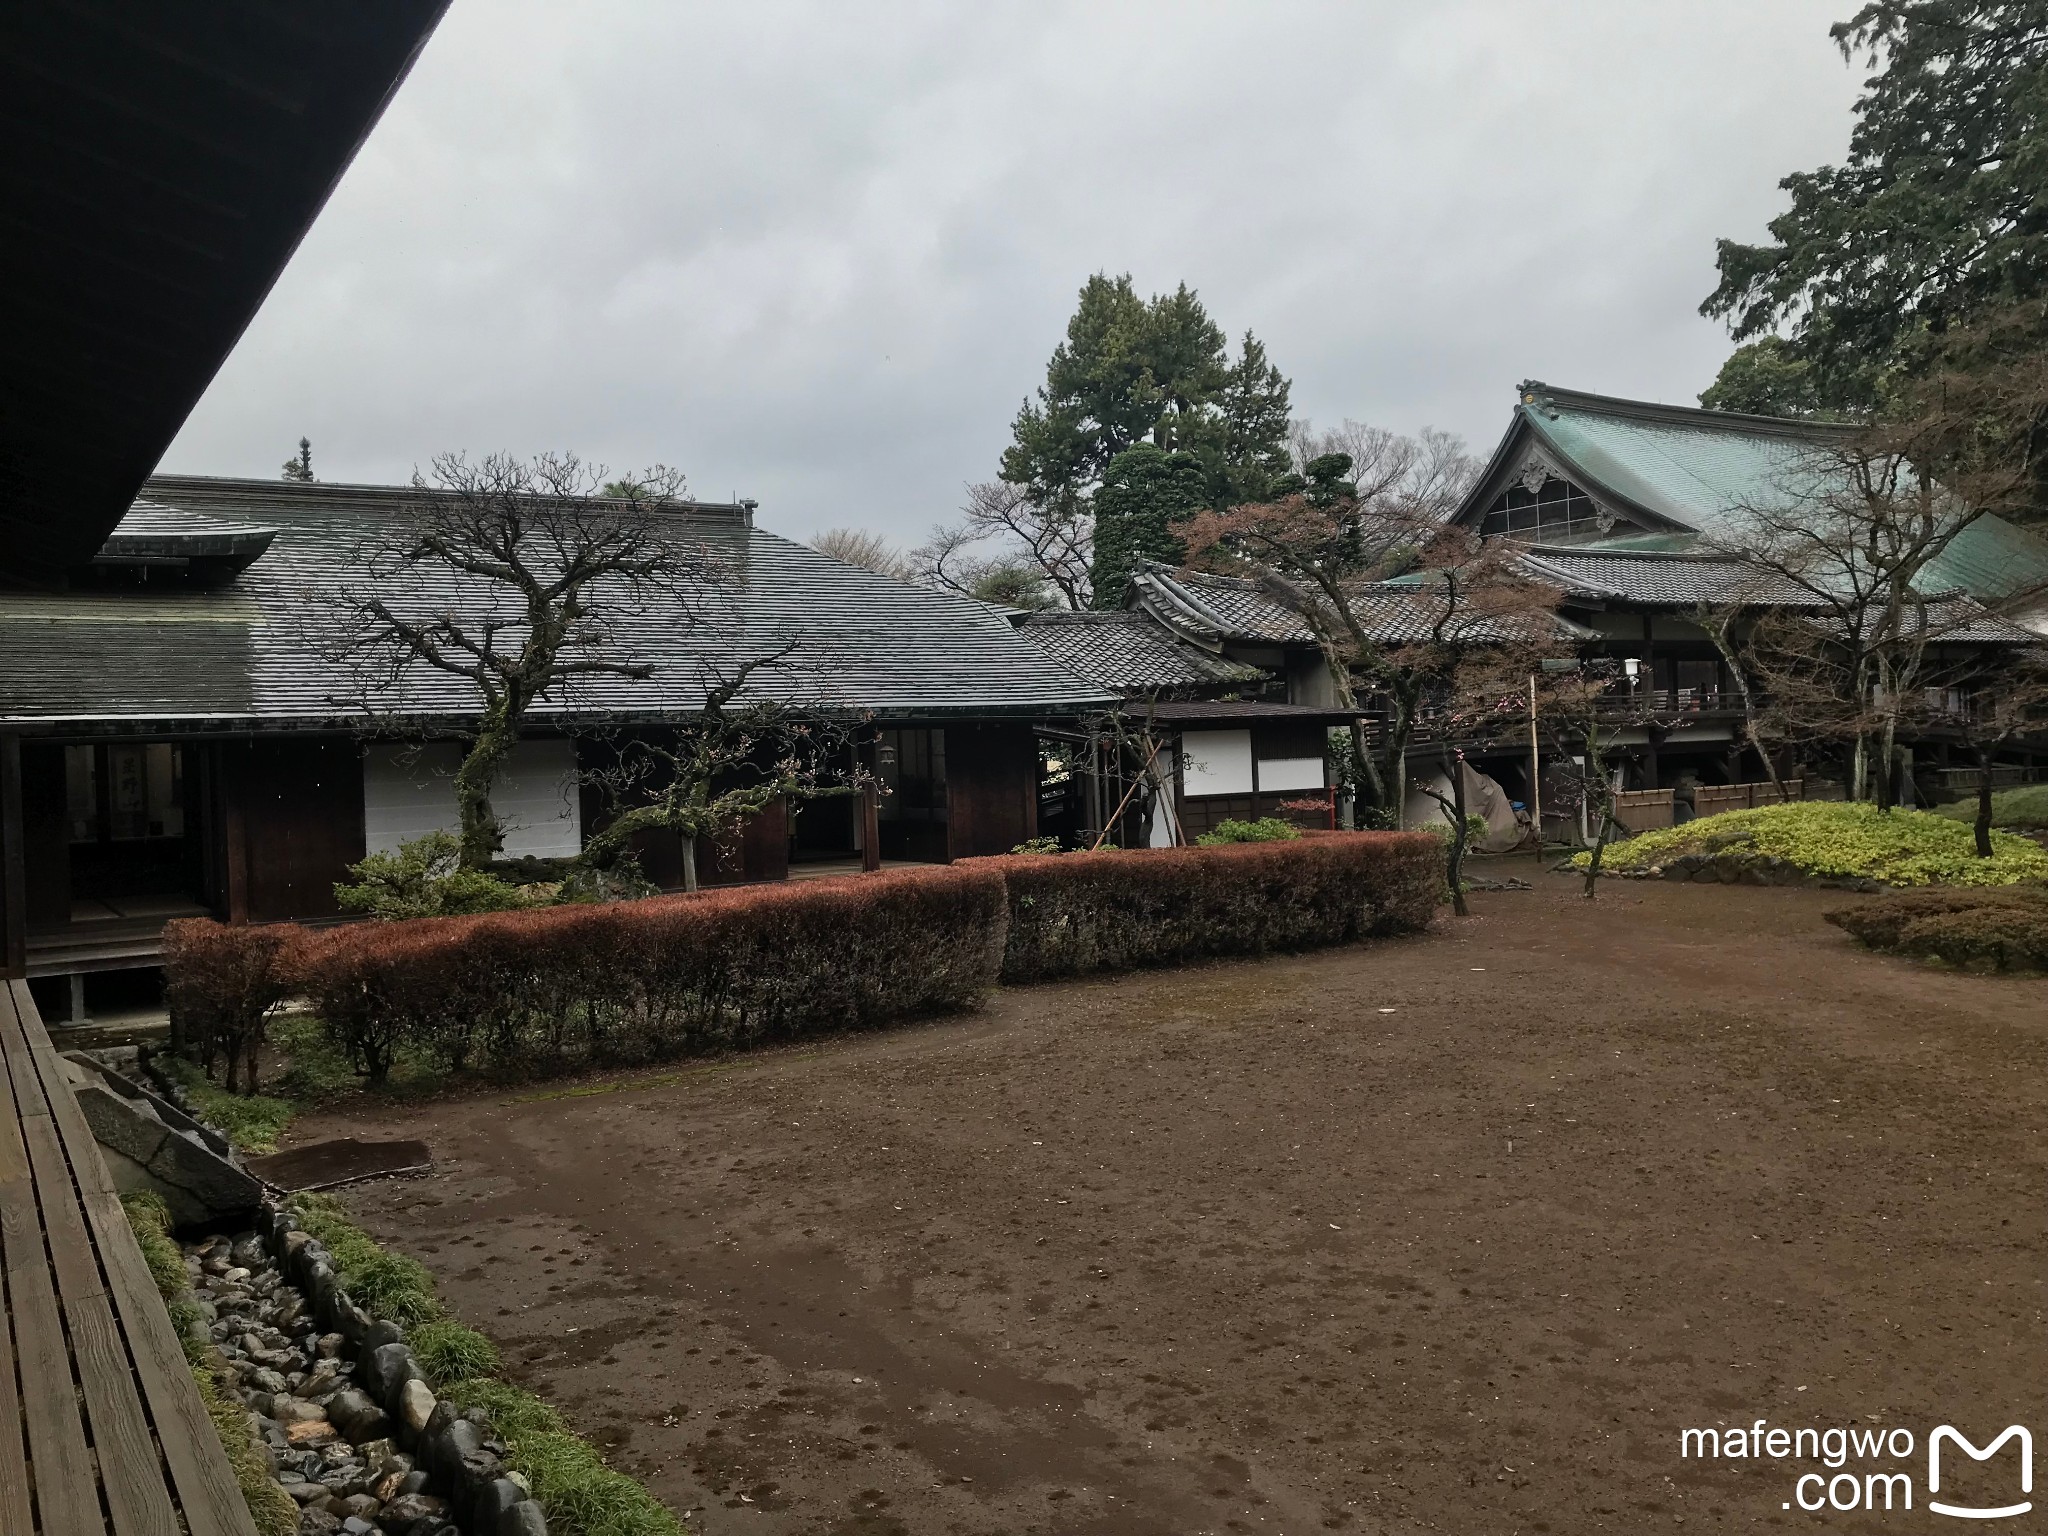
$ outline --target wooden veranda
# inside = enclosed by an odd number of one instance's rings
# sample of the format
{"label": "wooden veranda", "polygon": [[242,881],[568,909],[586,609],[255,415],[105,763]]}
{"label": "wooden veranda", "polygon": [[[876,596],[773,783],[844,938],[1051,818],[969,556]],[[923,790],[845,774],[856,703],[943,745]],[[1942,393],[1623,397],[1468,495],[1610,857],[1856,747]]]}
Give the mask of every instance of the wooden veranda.
{"label": "wooden veranda", "polygon": [[95,1141],[23,980],[0,981],[0,1249],[4,1249],[4,1325],[0,1329],[0,1533],[34,1536],[255,1536],[254,1526]]}

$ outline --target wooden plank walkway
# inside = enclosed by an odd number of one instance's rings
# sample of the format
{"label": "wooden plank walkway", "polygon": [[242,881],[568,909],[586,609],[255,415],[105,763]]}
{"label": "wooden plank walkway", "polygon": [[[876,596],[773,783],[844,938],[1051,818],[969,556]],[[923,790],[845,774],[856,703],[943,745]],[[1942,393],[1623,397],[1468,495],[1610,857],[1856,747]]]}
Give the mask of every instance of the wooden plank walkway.
{"label": "wooden plank walkway", "polygon": [[0,1327],[0,1536],[255,1536],[254,1527],[99,1151],[23,981],[0,981],[0,1276],[4,1276],[5,1327]]}

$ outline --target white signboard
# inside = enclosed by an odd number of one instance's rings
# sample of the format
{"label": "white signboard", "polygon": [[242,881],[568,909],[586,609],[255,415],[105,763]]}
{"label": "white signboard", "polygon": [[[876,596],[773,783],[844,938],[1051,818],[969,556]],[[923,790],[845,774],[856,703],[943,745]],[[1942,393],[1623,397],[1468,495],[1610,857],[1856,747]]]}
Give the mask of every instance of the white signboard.
{"label": "white signboard", "polygon": [[1257,766],[1258,789],[1263,793],[1309,791],[1322,791],[1325,787],[1325,765],[1322,757],[1305,757],[1280,759],[1261,759]]}

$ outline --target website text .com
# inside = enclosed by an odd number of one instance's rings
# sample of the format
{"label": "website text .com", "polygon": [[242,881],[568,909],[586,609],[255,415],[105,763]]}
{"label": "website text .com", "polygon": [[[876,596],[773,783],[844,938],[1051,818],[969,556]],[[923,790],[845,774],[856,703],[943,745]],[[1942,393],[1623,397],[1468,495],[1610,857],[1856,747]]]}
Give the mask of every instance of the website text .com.
{"label": "website text .com", "polygon": [[[1736,1462],[1762,1460],[1819,1463],[1824,1470],[1804,1470],[1797,1475],[1783,1509],[1850,1511],[1912,1510],[1914,1502],[1913,1476],[1899,1465],[1910,1462],[1920,1444],[1910,1428],[1784,1428],[1760,1419],[1747,1426],[1684,1429],[1680,1437],[1682,1458]],[[1928,1513],[1980,1520],[2004,1518],[2029,1512],[2032,1481],[2032,1434],[2022,1425],[2010,1425],[1981,1447],[1951,1425],[1939,1425],[1926,1438]],[[1933,1497],[1941,1491],[1942,1457],[1947,1450],[1953,1467],[1959,1455],[1971,1462],[1987,1462],[2011,1444],[2019,1499],[1991,1505],[1947,1503]],[[1890,1463],[1871,1471],[1868,1463]]]}

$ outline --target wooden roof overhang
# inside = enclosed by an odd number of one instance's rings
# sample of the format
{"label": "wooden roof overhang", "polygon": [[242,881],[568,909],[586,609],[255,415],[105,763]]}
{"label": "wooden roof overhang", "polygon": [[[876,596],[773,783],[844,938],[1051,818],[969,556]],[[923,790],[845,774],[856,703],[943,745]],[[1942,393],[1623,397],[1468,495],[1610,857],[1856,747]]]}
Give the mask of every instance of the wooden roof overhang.
{"label": "wooden roof overhang", "polygon": [[239,0],[153,6],[105,0],[42,0],[0,8],[0,334],[7,336],[9,366],[0,377],[0,581],[48,585],[95,556],[233,347],[439,21],[448,0],[327,0],[283,6]]}

